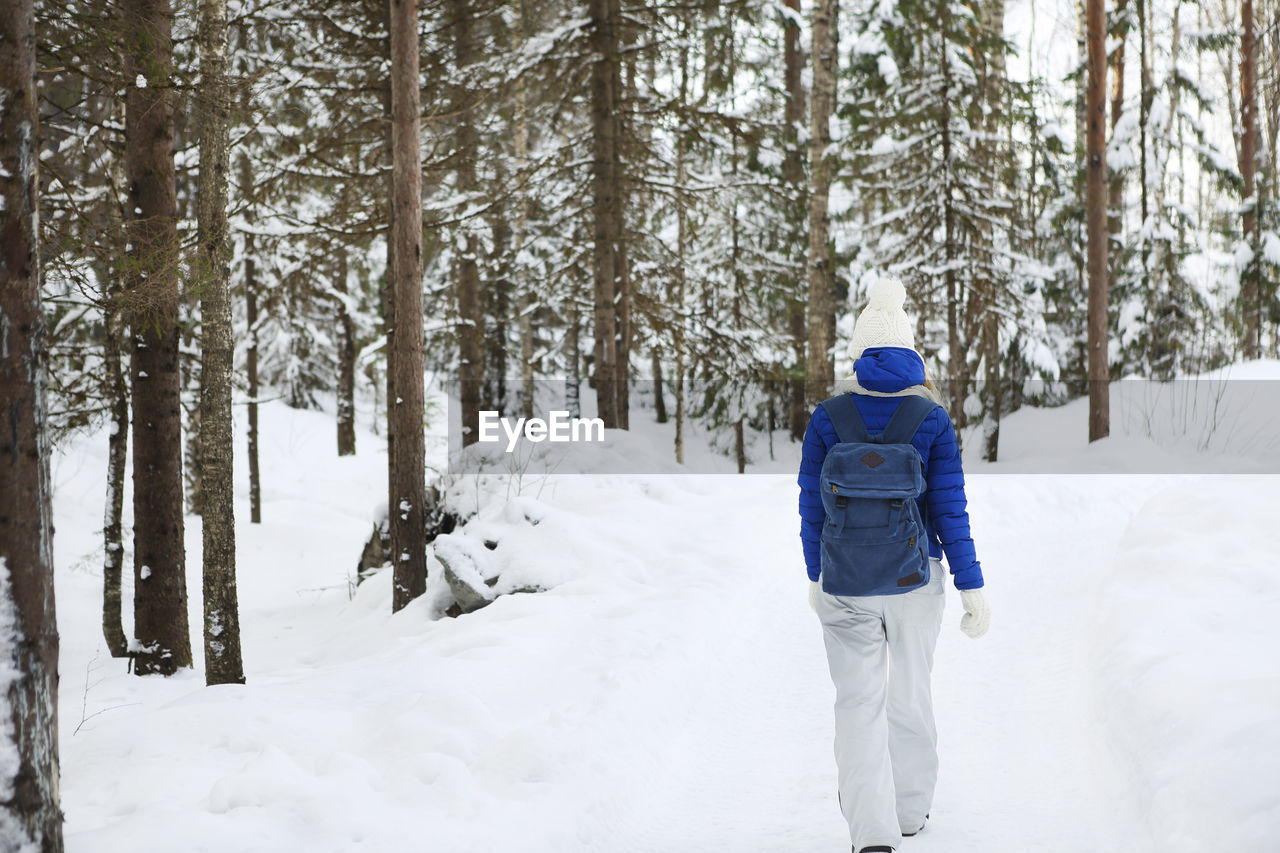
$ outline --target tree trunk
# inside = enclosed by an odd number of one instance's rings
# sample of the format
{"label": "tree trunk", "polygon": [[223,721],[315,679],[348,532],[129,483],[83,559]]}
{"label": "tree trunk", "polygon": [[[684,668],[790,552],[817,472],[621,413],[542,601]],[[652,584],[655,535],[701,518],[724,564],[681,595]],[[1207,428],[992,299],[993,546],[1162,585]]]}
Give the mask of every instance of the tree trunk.
{"label": "tree trunk", "polygon": [[[1144,312],[1144,324],[1148,340],[1159,333],[1155,319],[1156,289],[1151,272],[1152,237],[1154,230],[1150,221],[1150,187],[1149,162],[1155,141],[1149,127],[1152,106],[1155,94],[1151,79],[1151,42],[1148,17],[1148,0],[1137,0],[1137,10],[1139,29],[1140,91],[1139,114],[1139,204],[1142,239],[1139,247],[1142,270],[1141,280]],[[1150,361],[1144,357],[1146,370],[1150,370]]]}
{"label": "tree trunk", "polygon": [[236,549],[233,476],[232,378],[234,351],[231,311],[227,205],[229,109],[231,92],[227,77],[227,0],[199,0],[200,81],[197,100],[200,108],[200,165],[198,191],[199,267],[202,283],[201,394],[201,470],[204,502],[202,517],[205,676],[207,684],[245,683],[241,654],[236,578]]}
{"label": "tree trunk", "polygon": [[809,151],[810,171],[808,281],[809,291],[807,324],[808,344],[806,359],[807,394],[810,405],[818,402],[828,394],[834,381],[834,362],[833,357],[835,314],[834,276],[829,235],[828,199],[832,168],[827,152],[830,145],[829,120],[834,111],[838,62],[837,40],[838,0],[816,0],[814,7],[812,46],[813,80]]}
{"label": "tree trunk", "polygon": [[[745,285],[744,280],[745,276],[741,264],[741,239],[736,197],[730,200],[731,247],[729,260],[734,284],[732,309],[733,331],[741,336],[744,332],[742,308]],[[734,422],[735,456],[738,474],[745,473],[746,464],[745,441],[745,406],[747,389],[741,388],[735,396],[736,418]],[[731,173],[736,184],[738,169],[738,141],[735,133],[732,142]]]}
{"label": "tree trunk", "polygon": [[185,574],[178,308],[178,251],[173,111],[171,83],[173,57],[170,0],[123,0],[122,15],[132,23],[126,34],[126,170],[128,177],[129,242],[132,246],[127,293],[133,337],[132,384],[135,563],[135,673],[168,675],[192,665]]}
{"label": "tree trunk", "polygon": [[426,504],[423,418],[424,392],[423,308],[421,239],[422,231],[418,17],[417,0],[390,0],[391,95],[392,99],[391,141],[393,158],[392,229],[390,236],[393,249],[395,274],[393,281],[394,326],[390,331],[388,376],[395,376],[388,390],[394,422],[388,426],[395,439],[389,456],[389,522],[394,570],[393,612],[398,611],[426,590]]}
{"label": "tree trunk", "polygon": [[104,369],[111,427],[108,442],[108,465],[104,528],[104,590],[103,631],[109,652],[114,657],[125,657],[128,653],[128,641],[123,628],[122,602],[123,548],[122,513],[128,449],[129,417],[129,391],[123,361],[126,337],[125,324],[118,304],[119,292],[108,297],[104,327]]}
{"label": "tree trunk", "polygon": [[[520,399],[520,417],[533,418],[535,388],[534,379],[534,352],[533,315],[536,305],[533,289],[528,279],[524,257],[529,207],[527,183],[529,179],[528,136],[528,98],[527,87],[522,76],[517,83],[514,146],[517,168],[517,192],[513,239],[515,251],[515,262],[513,268],[513,283],[517,292],[521,382]],[[518,19],[513,30],[513,54],[518,56],[522,50],[527,22],[525,0],[514,0]]]}
{"label": "tree trunk", "polygon": [[[1280,134],[1280,55],[1277,48],[1280,35],[1280,8],[1271,8],[1267,31],[1271,34],[1270,47],[1262,66],[1266,78],[1262,86],[1263,108],[1268,128],[1258,165],[1259,173],[1257,194],[1258,198],[1256,215],[1264,225],[1273,220],[1270,211],[1277,193],[1277,145]],[[1261,341],[1264,326],[1270,326],[1270,342],[1266,356],[1275,359],[1280,351],[1280,336],[1276,333],[1280,317],[1275,280],[1266,280],[1266,293],[1259,292],[1259,355],[1262,355]],[[1263,286],[1263,276],[1260,268],[1259,287]],[[1269,265],[1264,269],[1272,269],[1275,265]],[[1263,309],[1264,300],[1269,304]]]}
{"label": "tree trunk", "polygon": [[[386,338],[385,407],[387,452],[389,465],[395,454],[395,428],[398,398],[395,392],[395,372],[393,362],[396,298],[395,283],[397,279],[396,267],[397,249],[394,239],[396,210],[394,199],[397,186],[394,168],[393,134],[390,130],[393,122],[393,78],[389,75],[383,88],[383,101],[384,117],[388,130],[382,152],[384,172],[387,176],[386,197],[386,263],[381,292],[382,319]],[[378,25],[387,32],[385,46],[387,58],[392,55],[390,2],[377,5],[379,12]]]}
{"label": "tree trunk", "polygon": [[[457,261],[456,273],[459,355],[459,397],[462,419],[462,442],[465,447],[478,440],[479,416],[484,368],[483,360],[484,320],[481,306],[479,269],[477,262],[477,241],[469,223],[464,221],[460,226],[464,231],[463,249]],[[458,192],[464,196],[475,191],[476,176],[475,165],[477,143],[471,108],[471,93],[465,83],[458,86],[453,96],[456,121],[454,158]],[[466,69],[472,64],[472,10],[467,0],[451,0],[456,65],[461,79],[466,80]]]}
{"label": "tree trunk", "polygon": [[249,330],[246,356],[247,390],[249,399],[247,407],[247,448],[251,523],[261,524],[261,483],[259,459],[259,422],[258,399],[260,392],[258,365],[259,345],[256,264],[253,254],[254,248],[254,237],[246,234],[245,244],[246,258],[245,262],[246,322]]}
{"label": "tree trunk", "polygon": [[662,424],[668,422],[668,414],[664,397],[665,389],[662,368],[662,350],[656,346],[651,349],[651,367],[653,378],[653,390],[655,410],[655,419],[657,423]]}
{"label": "tree trunk", "polygon": [[[985,309],[982,322],[982,331],[984,420],[983,425],[984,459],[989,462],[998,462],[1000,423],[1002,415],[1000,325],[1000,290],[993,263],[986,284]],[[988,172],[1000,185],[1007,165],[1007,153],[994,144],[1004,121],[1003,101],[1005,72],[1004,37],[1005,0],[990,0],[983,7],[988,39],[993,46],[986,59],[985,72],[987,154],[993,166]],[[992,225],[987,233],[988,251],[994,252],[995,230]]]}
{"label": "tree trunk", "polygon": [[58,636],[55,611],[49,443],[46,420],[46,361],[42,307],[40,302],[38,124],[33,6],[30,0],[15,0],[0,7],[0,155],[0,334],[0,417],[5,425],[0,431],[0,665],[5,669],[3,745],[6,754],[0,773],[0,787],[8,792],[0,806],[0,836],[21,849],[57,853],[63,850],[59,786],[57,703]]}
{"label": "tree trunk", "polygon": [[565,395],[566,408],[571,418],[581,416],[579,367],[580,361],[580,322],[577,296],[575,292],[571,297],[571,305],[564,349],[566,362],[565,367],[566,380]]}
{"label": "tree trunk", "polygon": [[615,382],[617,425],[619,429],[629,429],[630,352],[632,347],[631,304],[631,286],[624,213],[626,196],[622,189],[621,166],[619,162],[616,182],[619,204],[616,210],[614,232],[620,236],[616,253],[615,296],[616,311]]}
{"label": "tree trunk", "polygon": [[[507,414],[508,335],[512,300],[509,258],[511,230],[505,196],[500,194],[490,202],[487,218],[492,243],[488,256],[490,275],[484,283],[481,315],[486,324],[482,331],[484,346],[483,393],[480,401],[483,409]],[[495,161],[493,178],[497,187],[506,185],[506,175],[501,159]]]}
{"label": "tree trunk", "polygon": [[348,309],[348,262],[346,246],[335,245],[337,268],[335,279],[335,289],[339,295],[337,302],[338,349],[337,438],[337,452],[339,456],[350,456],[356,454],[355,413],[355,403],[354,399],[356,346],[354,321]]}
{"label": "tree trunk", "polygon": [[689,70],[688,52],[689,28],[687,21],[682,21],[682,38],[679,53],[679,83],[678,106],[680,113],[677,120],[675,147],[676,173],[675,200],[677,219],[677,261],[674,278],[675,292],[671,301],[674,309],[673,342],[675,361],[675,425],[674,448],[677,463],[684,464],[686,407],[686,374],[685,331],[687,288],[688,229],[685,152],[687,129],[685,125]]}
{"label": "tree trunk", "polygon": [[[798,234],[803,227],[805,216],[805,195],[807,189],[804,172],[804,154],[799,138],[805,115],[805,102],[802,76],[804,59],[800,44],[800,0],[785,0],[785,6],[792,14],[784,17],[784,76],[786,96],[784,114],[785,127],[784,131],[785,149],[782,177],[790,192],[787,207],[788,222]],[[805,395],[805,357],[806,337],[804,289],[806,266],[803,253],[801,262],[794,267],[789,284],[787,302],[788,326],[794,362],[793,373],[788,383],[788,424],[792,440],[802,440],[807,424],[808,412]]]}
{"label": "tree trunk", "polygon": [[[1111,242],[1108,269],[1108,288],[1113,291],[1117,285],[1118,262],[1123,221],[1125,176],[1122,170],[1112,170],[1108,186],[1108,234]],[[1128,25],[1122,24],[1118,36],[1118,42],[1114,53],[1113,82],[1110,119],[1111,137],[1114,144],[1116,127],[1123,113],[1124,97],[1125,49],[1128,30]],[[1127,13],[1127,0],[1117,0],[1116,17],[1124,17]]]}
{"label": "tree trunk", "polygon": [[1094,441],[1109,436],[1108,302],[1107,281],[1106,180],[1105,136],[1106,120],[1106,81],[1105,20],[1103,0],[1088,0],[1087,13],[1087,121],[1087,150],[1086,217],[1088,236],[1088,364],[1090,405],[1089,440]]}
{"label": "tree trunk", "polygon": [[[1173,327],[1170,309],[1176,297],[1174,289],[1178,263],[1168,233],[1169,220],[1166,211],[1166,188],[1165,174],[1172,151],[1170,140],[1171,119],[1167,117],[1159,133],[1153,136],[1152,147],[1154,173],[1153,214],[1155,226],[1149,231],[1153,234],[1150,250],[1148,312],[1151,318],[1146,357],[1150,377],[1162,381],[1171,380],[1177,367],[1177,355],[1181,346],[1178,329]],[[1176,4],[1172,16],[1170,68],[1178,68],[1180,49],[1180,4]],[[1180,86],[1172,85],[1169,92],[1169,117],[1177,117],[1179,112]]]}
{"label": "tree trunk", "polygon": [[[255,239],[251,231],[244,234],[244,283],[248,340],[246,349],[247,411],[247,459],[249,475],[250,521],[255,524],[261,523],[261,485],[258,448],[259,444],[258,398],[259,394],[258,357],[258,317]],[[241,198],[247,202],[251,202],[253,195],[253,185],[251,167],[247,154],[241,154],[239,161],[239,179]],[[246,206],[244,215],[248,225],[252,227],[252,202]]]}
{"label": "tree trunk", "polygon": [[[1087,88],[1088,84],[1087,61],[1087,0],[1076,0],[1077,68],[1084,69],[1075,74],[1076,81],[1075,104],[1075,170],[1073,184],[1077,198],[1084,197],[1087,168]],[[1077,279],[1081,298],[1087,300],[1088,285],[1086,267],[1087,251],[1073,253],[1076,264]],[[1077,246],[1087,244],[1087,228],[1079,229],[1080,218],[1073,218],[1077,225]],[[1081,361],[1087,360],[1087,344],[1080,341]],[[1082,368],[1086,375],[1088,368]]]}
{"label": "tree trunk", "polygon": [[598,414],[607,428],[618,427],[617,392],[617,322],[616,289],[618,236],[613,211],[622,201],[618,194],[616,165],[619,157],[616,118],[619,108],[618,72],[617,0],[589,0],[590,41],[593,58],[591,71],[593,270],[594,294],[594,379]]}
{"label": "tree trunk", "polygon": [[[130,396],[124,360],[128,337],[122,308],[125,247],[123,236],[124,218],[120,194],[126,185],[122,158],[113,151],[110,155],[111,197],[108,207],[112,260],[106,274],[108,282],[104,292],[103,353],[103,390],[110,413],[107,483],[104,517],[103,630],[109,653],[114,657],[127,657],[128,640],[123,627],[122,600],[122,583],[124,556],[122,519],[130,424]],[[124,116],[122,103],[113,98],[112,119],[121,123]]]}
{"label": "tree trunk", "polygon": [[[611,64],[613,81],[612,88],[617,97],[613,114],[615,151],[612,161],[612,178],[616,203],[612,209],[613,222],[611,228],[616,248],[614,255],[615,267],[615,383],[617,426],[622,429],[629,429],[630,356],[632,348],[632,286],[626,220],[626,213],[629,200],[623,153],[627,138],[626,103],[636,99],[634,66],[635,28],[622,13],[619,0],[610,0],[617,42],[622,46]],[[621,71],[624,50],[630,72],[624,95]]]}
{"label": "tree trunk", "polygon": [[1257,140],[1256,42],[1253,0],[1241,0],[1242,35],[1241,40],[1241,135],[1239,165],[1243,181],[1242,199],[1243,219],[1243,235],[1254,255],[1244,272],[1241,291],[1245,328],[1243,354],[1246,359],[1256,359],[1260,353],[1260,332],[1261,324],[1259,244],[1256,202]]}
{"label": "tree trunk", "polygon": [[[944,254],[947,264],[944,276],[947,305],[948,347],[948,387],[950,394],[950,416],[958,432],[965,424],[964,408],[965,390],[964,383],[965,369],[960,326],[959,305],[961,297],[955,273],[956,237],[955,214],[955,201],[948,186],[944,201]],[[941,44],[940,67],[946,93],[944,97],[941,135],[943,160],[947,165],[946,172],[950,176],[953,144],[951,125],[951,81],[949,55],[949,6],[947,0],[940,0]]]}

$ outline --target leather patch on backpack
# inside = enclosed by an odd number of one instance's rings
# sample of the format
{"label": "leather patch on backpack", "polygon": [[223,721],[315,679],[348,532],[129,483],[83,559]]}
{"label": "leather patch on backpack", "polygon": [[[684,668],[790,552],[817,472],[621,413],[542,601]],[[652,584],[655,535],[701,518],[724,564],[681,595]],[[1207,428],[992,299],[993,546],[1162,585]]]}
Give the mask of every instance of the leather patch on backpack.
{"label": "leather patch on backpack", "polygon": [[860,458],[860,460],[869,467],[874,468],[884,463],[885,459],[879,454],[874,451],[870,451]]}
{"label": "leather patch on backpack", "polygon": [[905,587],[917,585],[922,581],[922,575],[918,572],[913,572],[911,575],[901,578],[897,581],[897,586],[901,587]]}

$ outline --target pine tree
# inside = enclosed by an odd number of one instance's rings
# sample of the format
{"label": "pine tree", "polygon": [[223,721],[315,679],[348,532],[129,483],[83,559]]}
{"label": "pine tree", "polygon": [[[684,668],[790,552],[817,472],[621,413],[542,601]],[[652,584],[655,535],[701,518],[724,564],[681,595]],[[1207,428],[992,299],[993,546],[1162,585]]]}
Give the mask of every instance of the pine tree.
{"label": "pine tree", "polygon": [[173,68],[172,11],[168,0],[123,0],[122,13],[135,25],[125,34],[126,124],[126,163],[128,209],[127,232],[131,247],[126,296],[133,340],[132,369],[133,456],[135,541],[135,672],[170,674],[191,665],[185,577],[179,349],[178,247],[172,82]]}
{"label": "pine tree", "polygon": [[988,456],[992,455],[999,410],[1001,341],[1010,338],[1006,318],[1018,319],[1022,300],[1013,269],[1023,261],[1016,250],[1021,238],[1012,216],[1013,150],[1001,137],[1015,113],[1005,110],[1006,94],[1017,91],[1004,78],[1002,17],[954,0],[899,3],[895,15],[883,16],[873,4],[854,13],[860,39],[852,70],[852,98],[845,111],[853,134],[851,180],[861,200],[862,233],[872,266],[901,277],[920,315],[920,346],[927,359],[943,363],[951,418],[963,428],[973,376],[984,370],[988,378],[979,403],[987,420]]}
{"label": "pine tree", "polygon": [[426,590],[426,508],[423,417],[424,405],[423,373],[422,218],[418,35],[418,8],[416,0],[392,0],[389,22],[391,71],[391,146],[393,158],[392,225],[389,241],[394,262],[391,284],[395,325],[388,330],[388,400],[393,421],[387,426],[395,439],[389,455],[389,510],[394,593],[393,612],[401,609]]}

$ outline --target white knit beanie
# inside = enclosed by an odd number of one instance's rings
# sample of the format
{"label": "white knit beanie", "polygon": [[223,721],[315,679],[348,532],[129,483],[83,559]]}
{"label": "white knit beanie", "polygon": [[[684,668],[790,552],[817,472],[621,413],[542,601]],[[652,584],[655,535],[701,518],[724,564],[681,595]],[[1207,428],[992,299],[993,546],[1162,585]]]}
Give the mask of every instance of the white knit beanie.
{"label": "white knit beanie", "polygon": [[865,349],[873,347],[898,347],[914,349],[914,332],[912,324],[903,307],[906,299],[905,287],[898,279],[882,277],[872,283],[868,291],[868,304],[856,320],[849,353],[854,361],[858,360]]}

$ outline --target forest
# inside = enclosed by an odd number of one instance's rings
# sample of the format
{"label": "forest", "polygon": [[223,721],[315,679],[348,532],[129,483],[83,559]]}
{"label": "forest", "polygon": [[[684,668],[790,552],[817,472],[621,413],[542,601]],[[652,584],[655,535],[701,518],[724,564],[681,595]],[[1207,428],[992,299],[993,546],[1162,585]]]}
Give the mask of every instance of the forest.
{"label": "forest", "polygon": [[1027,407],[1055,407],[1092,394],[1089,440],[1107,436],[1107,383],[1133,377],[1162,382],[1280,353],[1280,191],[1280,0],[1079,0],[1075,4],[1012,0],[582,0],[5,0],[0,19],[0,249],[0,405],[6,412],[0,558],[8,588],[0,618],[8,697],[4,727],[16,758],[0,762],[0,839],[27,837],[39,850],[62,850],[56,776],[56,672],[49,455],[92,431],[108,431],[101,537],[103,640],[139,674],[171,675],[193,667],[184,528],[201,528],[203,661],[208,684],[242,683],[232,459],[247,460],[250,523],[262,519],[259,408],[274,402],[331,417],[333,455],[357,453],[357,411],[366,406],[372,433],[387,442],[387,551],[397,612],[427,590],[429,539],[453,526],[422,433],[443,422],[459,454],[479,436],[481,412],[532,418],[551,386],[573,415],[599,416],[607,430],[630,430],[641,418],[674,425],[670,459],[683,463],[694,428],[742,473],[753,471],[755,438],[798,443],[812,408],[851,367],[843,348],[870,284],[884,276],[904,282],[920,351],[962,438],[998,462],[1002,420]]}

